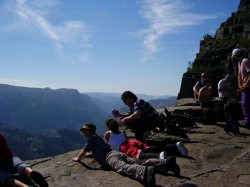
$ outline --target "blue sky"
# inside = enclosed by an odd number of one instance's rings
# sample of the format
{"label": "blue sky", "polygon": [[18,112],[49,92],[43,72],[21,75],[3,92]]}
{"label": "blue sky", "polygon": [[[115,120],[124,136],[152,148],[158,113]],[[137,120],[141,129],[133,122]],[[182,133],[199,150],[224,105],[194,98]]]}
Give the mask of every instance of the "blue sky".
{"label": "blue sky", "polygon": [[199,51],[199,43],[205,34],[213,35],[222,23],[237,10],[240,0],[0,0],[0,61],[1,65],[0,72],[0,83],[29,87],[37,87],[42,88],[49,87],[53,89],[62,88],[73,88],[83,92],[109,92],[120,93],[126,90],[130,90],[137,94],[164,95],[177,95],[179,91],[182,77],[188,66],[188,62],[194,60],[196,55]]}

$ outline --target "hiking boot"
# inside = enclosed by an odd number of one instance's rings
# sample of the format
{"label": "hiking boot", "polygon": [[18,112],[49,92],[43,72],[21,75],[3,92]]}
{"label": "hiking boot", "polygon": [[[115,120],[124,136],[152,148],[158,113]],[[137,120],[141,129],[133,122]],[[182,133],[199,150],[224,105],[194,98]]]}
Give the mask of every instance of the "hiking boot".
{"label": "hiking boot", "polygon": [[178,150],[182,156],[186,156],[184,157],[188,156],[188,150],[187,149],[182,142],[177,142],[176,145],[178,149]]}
{"label": "hiking boot", "polygon": [[180,174],[180,168],[178,164],[176,162],[176,158],[172,156],[171,156],[167,158],[166,161],[166,170],[167,172],[170,171],[173,173],[175,174],[173,175],[179,176]]}
{"label": "hiking boot", "polygon": [[156,183],[155,176],[155,167],[153,166],[148,166],[147,168],[146,166],[144,177],[144,182],[145,186],[150,187],[154,187],[156,186],[155,181]]}
{"label": "hiking boot", "polygon": [[43,175],[36,171],[32,171],[30,174],[31,179],[40,187],[48,187],[48,184],[44,178]]}
{"label": "hiking boot", "polygon": [[162,151],[159,155],[159,159],[166,159],[167,157],[167,153],[164,151]]}

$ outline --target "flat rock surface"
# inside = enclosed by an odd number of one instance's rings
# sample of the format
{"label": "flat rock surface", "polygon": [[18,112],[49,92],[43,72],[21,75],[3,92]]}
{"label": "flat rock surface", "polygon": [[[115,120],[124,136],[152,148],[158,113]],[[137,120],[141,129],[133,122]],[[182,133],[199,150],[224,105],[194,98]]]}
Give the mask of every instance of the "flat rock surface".
{"label": "flat rock surface", "polygon": [[[181,170],[181,176],[177,178],[171,174],[165,175],[156,174],[157,186],[164,186],[168,187],[173,186],[188,186],[211,187],[211,186],[244,187],[250,186],[250,130],[244,128],[240,128],[240,134],[226,133],[223,129],[223,123],[219,123],[216,125],[207,125],[197,124],[199,127],[192,129],[189,134],[189,141],[184,143],[189,151],[189,157],[187,158],[177,157],[177,162],[180,166]],[[99,165],[91,158],[83,159],[81,163],[71,161],[71,158],[78,154],[79,150],[78,150],[67,153],[51,158],[47,158],[38,160],[28,161],[33,167],[43,173],[50,186],[66,187],[103,186],[122,186],[139,187],[144,185],[127,177],[122,176],[112,171],[107,171],[101,170]]]}
{"label": "flat rock surface", "polygon": [[[228,133],[224,132],[224,126],[225,122],[217,122],[217,125],[205,125],[198,123],[196,128],[189,129],[187,133],[188,137],[184,138],[176,136],[171,136],[165,133],[151,133],[148,140],[158,143],[171,143],[179,141],[183,141],[189,152],[189,156],[185,158],[181,157],[177,157],[177,162],[181,169],[181,177],[175,177],[170,173],[166,175],[156,174],[156,183],[158,187],[245,187],[250,187],[250,130],[240,127],[240,134]],[[28,161],[27,162],[31,164],[33,168],[41,172],[45,176],[50,187],[119,187],[142,187],[142,184],[125,176],[122,176],[115,172],[102,170],[98,164],[93,158],[85,158],[80,163],[70,160],[80,152],[80,149],[54,157]],[[176,109],[183,110],[198,115],[202,115],[200,106],[193,106],[194,99],[186,99],[178,100],[175,107],[169,108],[169,111]],[[134,138],[134,134],[130,131],[126,130],[127,135],[131,138]]]}

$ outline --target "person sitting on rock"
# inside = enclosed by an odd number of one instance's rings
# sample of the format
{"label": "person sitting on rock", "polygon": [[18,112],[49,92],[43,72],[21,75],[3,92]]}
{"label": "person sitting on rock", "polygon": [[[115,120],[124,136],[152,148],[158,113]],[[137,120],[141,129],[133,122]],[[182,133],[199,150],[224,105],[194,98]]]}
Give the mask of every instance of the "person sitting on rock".
{"label": "person sitting on rock", "polygon": [[119,151],[113,150],[111,149],[110,145],[106,143],[104,139],[100,136],[96,134],[96,126],[91,123],[86,123],[80,130],[83,135],[88,138],[87,142],[84,147],[76,157],[72,158],[73,161],[81,161],[82,158],[86,157],[88,152],[91,152],[94,159],[104,168],[110,168],[119,173],[120,174],[124,175],[141,182],[147,186],[155,186],[155,172],[161,173],[165,173],[169,171],[173,172],[176,176],[180,174],[180,168],[176,162],[176,158],[171,156],[166,159],[156,159],[152,158],[143,160],[132,158]]}
{"label": "person sitting on rock", "polygon": [[[121,98],[125,105],[126,105],[130,108],[130,112],[126,114],[121,114],[118,110],[117,112],[112,114],[116,117],[120,117],[122,125],[126,125],[126,127],[131,129],[134,131],[136,139],[143,142],[145,141],[145,134],[151,130],[153,130],[157,128],[157,124],[160,120],[158,119],[160,119],[156,110],[147,102],[142,99],[138,99],[136,95],[132,92],[130,91],[126,91],[122,94]],[[164,130],[165,126],[165,125],[161,127],[159,127],[160,130]]]}
{"label": "person sitting on rock", "polygon": [[204,87],[205,85],[204,80],[208,79],[208,75],[206,73],[202,73],[201,76],[201,80],[200,80],[197,82],[196,83],[193,88],[194,96],[195,100],[195,104],[193,105],[199,105],[198,99],[199,95],[199,93],[200,89]]}
{"label": "person sitting on rock", "polygon": [[119,126],[117,121],[111,118],[106,121],[106,125],[109,130],[105,133],[104,138],[109,145],[114,149],[122,152],[133,158],[142,159],[151,158],[155,158],[166,159],[168,155],[169,156],[188,156],[188,152],[186,148],[182,142],[178,142],[175,144],[170,144],[165,146],[163,150],[161,149],[157,149],[156,147],[148,146],[148,145],[137,140],[128,139],[126,133],[119,130]]}
{"label": "person sitting on rock", "polygon": [[23,182],[19,180],[14,177],[15,174],[19,174],[21,176],[26,177],[36,184],[40,187],[48,187],[48,185],[46,181],[42,175],[38,172],[31,169],[28,164],[24,163],[20,158],[14,155],[8,145],[6,140],[2,134],[1,132],[0,134],[0,184],[4,186],[17,187],[25,187],[29,186],[23,183]]}
{"label": "person sitting on rock", "polygon": [[204,80],[204,82],[205,86],[200,89],[199,94],[198,100],[200,104],[201,108],[214,108],[215,104],[213,100],[213,94],[212,85],[212,81],[209,79],[208,79]]}

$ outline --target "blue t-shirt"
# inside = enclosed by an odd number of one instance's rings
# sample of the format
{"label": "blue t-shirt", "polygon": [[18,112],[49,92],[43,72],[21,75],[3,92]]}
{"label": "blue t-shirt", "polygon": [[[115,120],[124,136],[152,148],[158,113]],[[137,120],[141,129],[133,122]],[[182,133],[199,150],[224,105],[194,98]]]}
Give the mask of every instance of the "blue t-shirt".
{"label": "blue t-shirt", "polygon": [[107,154],[112,150],[110,146],[110,145],[107,144],[102,137],[96,134],[95,134],[91,136],[90,136],[88,140],[83,149],[89,152],[91,151],[94,158],[100,165],[104,166],[105,164]]}
{"label": "blue t-shirt", "polygon": [[154,108],[147,102],[142,99],[138,99],[134,104],[134,106],[130,108],[130,114],[135,113],[133,112],[140,111],[141,113],[141,118],[156,118],[157,116],[157,114]]}
{"label": "blue t-shirt", "polygon": [[205,85],[204,81],[200,80],[201,81],[198,81],[199,88],[201,88],[205,86]]}

